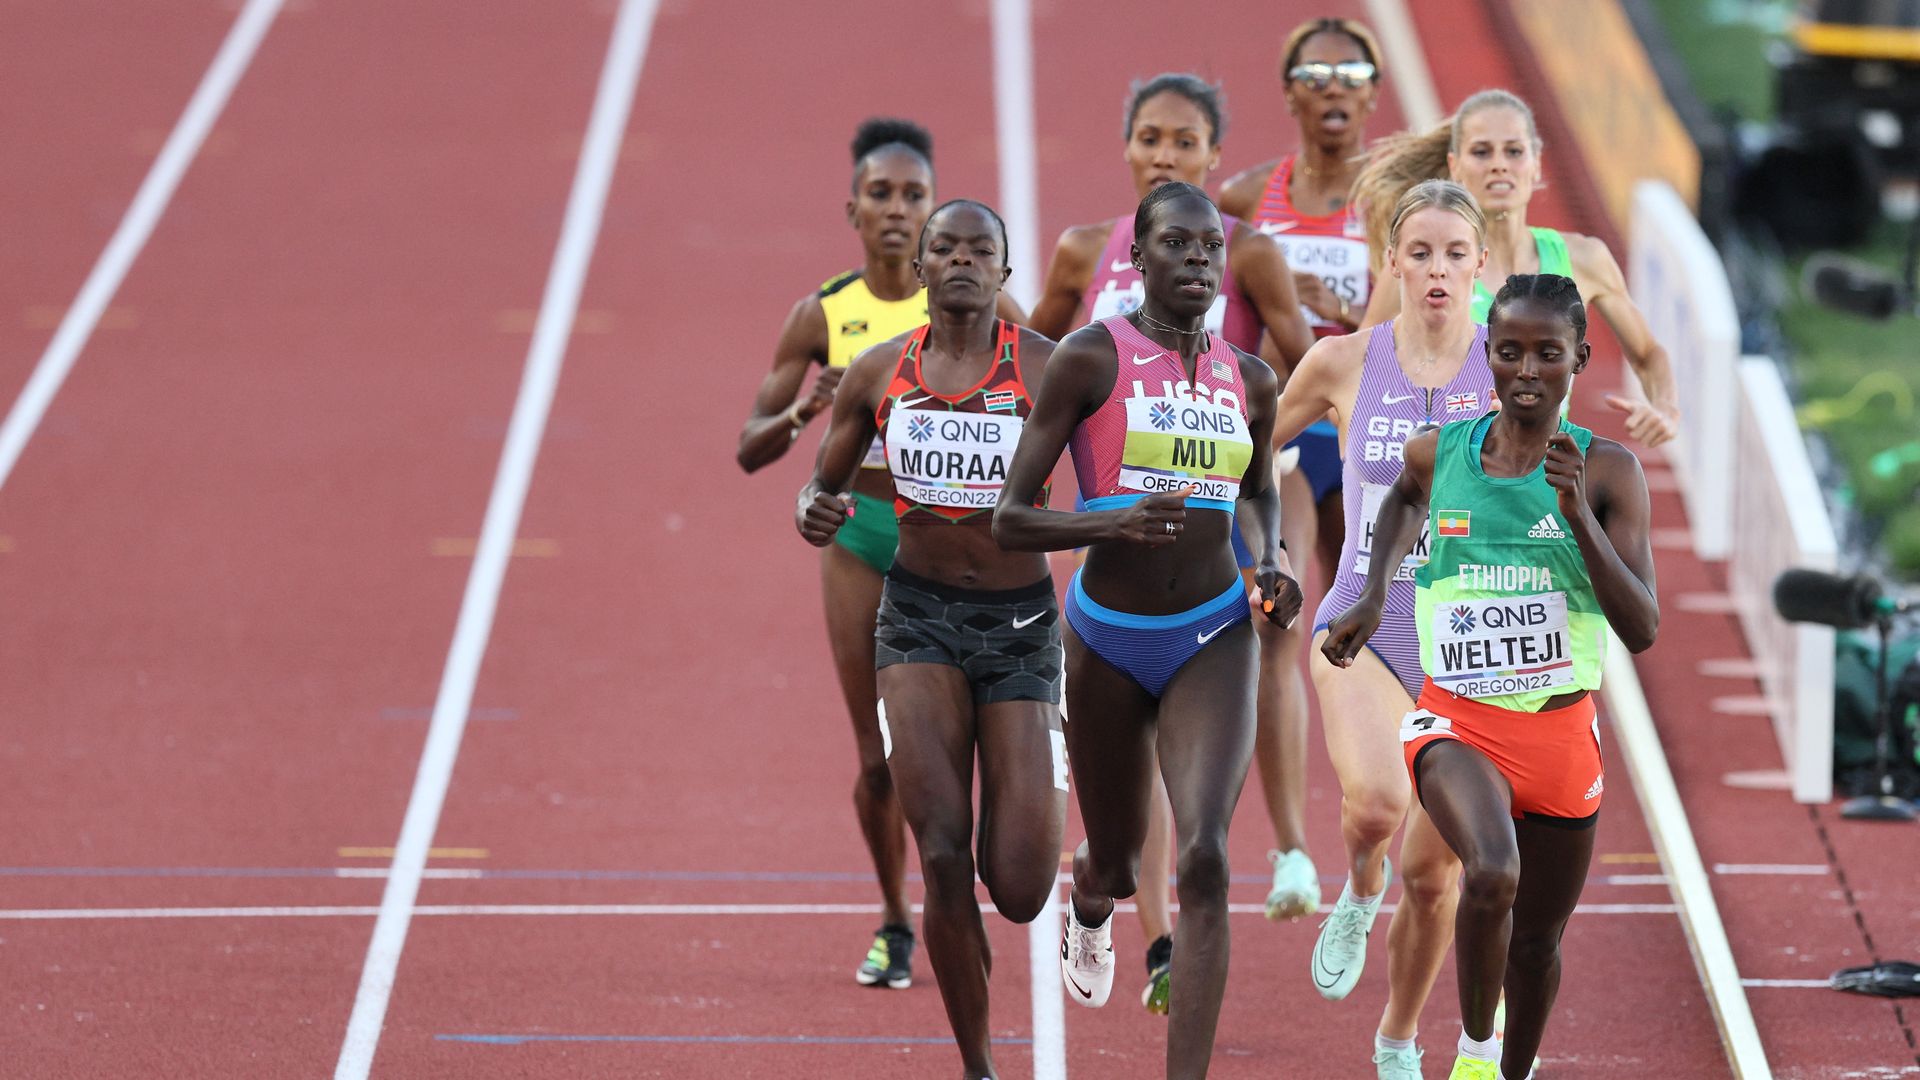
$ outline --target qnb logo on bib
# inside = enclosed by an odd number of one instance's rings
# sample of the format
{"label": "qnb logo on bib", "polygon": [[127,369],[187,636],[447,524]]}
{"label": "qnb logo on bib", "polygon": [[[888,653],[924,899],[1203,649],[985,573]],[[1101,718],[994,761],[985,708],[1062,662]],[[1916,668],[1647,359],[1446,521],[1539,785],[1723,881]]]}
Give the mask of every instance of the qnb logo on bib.
{"label": "qnb logo on bib", "polygon": [[1571,685],[1575,679],[1569,644],[1567,601],[1563,591],[1515,597],[1445,601],[1435,605],[1427,630],[1431,638],[1430,675],[1437,685],[1462,696],[1484,698]]}
{"label": "qnb logo on bib", "polygon": [[886,437],[886,462],[893,475],[896,489],[904,499],[924,505],[988,509],[995,506],[1023,425],[1019,417],[970,413],[906,413],[889,422]]}
{"label": "qnb logo on bib", "polygon": [[1194,498],[1222,501],[1238,499],[1240,482],[1251,460],[1252,442],[1244,419],[1236,407],[1220,404],[1217,398],[1233,398],[1224,392],[1212,400],[1171,397],[1133,397],[1126,400],[1127,430],[1118,482],[1122,489],[1152,493],[1174,491],[1187,484],[1195,487]]}

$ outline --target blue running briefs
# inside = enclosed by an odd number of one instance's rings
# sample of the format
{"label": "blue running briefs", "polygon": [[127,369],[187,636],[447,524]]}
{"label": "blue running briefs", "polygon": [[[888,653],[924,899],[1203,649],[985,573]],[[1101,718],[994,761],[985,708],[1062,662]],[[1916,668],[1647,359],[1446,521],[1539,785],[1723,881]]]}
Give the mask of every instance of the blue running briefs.
{"label": "blue running briefs", "polygon": [[1082,572],[1074,573],[1064,609],[1069,624],[1090,650],[1116,669],[1130,677],[1153,697],[1160,697],[1169,681],[1188,661],[1224,631],[1251,618],[1245,585],[1237,577],[1222,594],[1188,611],[1169,615],[1139,615],[1108,609],[1089,598],[1082,585]]}

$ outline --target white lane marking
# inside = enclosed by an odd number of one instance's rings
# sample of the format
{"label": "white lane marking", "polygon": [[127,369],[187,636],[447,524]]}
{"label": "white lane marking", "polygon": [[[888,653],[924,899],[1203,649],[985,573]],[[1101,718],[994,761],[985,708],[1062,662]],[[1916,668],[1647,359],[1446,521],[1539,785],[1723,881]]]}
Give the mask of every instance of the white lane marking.
{"label": "white lane marking", "polygon": [[1604,672],[1603,693],[1652,838],[1670,885],[1698,972],[1710,1002],[1736,1080],[1768,1080],[1772,1075],[1703,862],[1655,727],[1630,653],[1610,632]]}
{"label": "white lane marking", "polygon": [[1413,131],[1424,131],[1445,118],[1408,5],[1402,0],[1367,0],[1366,5],[1373,29],[1380,39],[1389,81],[1396,87],[1405,121]]}
{"label": "white lane marking", "polygon": [[524,371],[421,758],[334,1075],[337,1080],[364,1080],[370,1071],[424,869],[466,723],[508,561],[557,384],[659,1],[624,0],[613,28],[586,135],[529,350]]}
{"label": "white lane marking", "polygon": [[[1009,292],[1029,311],[1040,297],[1037,173],[1030,0],[992,0],[990,14],[994,67],[994,96],[999,188],[998,210],[1006,227],[1011,269]],[[1032,1050],[1035,1080],[1066,1080],[1064,1014],[1052,969],[1060,926],[1056,902],[1050,899],[1042,913],[1029,926],[1031,989]]]}
{"label": "white lane marking", "polygon": [[[548,917],[579,916],[661,917],[871,916],[881,912],[881,906],[871,903],[761,904],[747,903],[686,903],[678,904],[504,904],[420,905],[410,912],[420,917],[471,916],[525,916]],[[0,922],[185,919],[344,917],[370,918],[379,915],[383,908],[371,905],[315,905],[298,906],[0,909]],[[1029,942],[1045,940],[1047,948],[1035,950],[1031,965],[1036,988],[1056,986],[1060,914],[1057,900],[1030,925]],[[1673,904],[1580,904],[1574,913],[1584,915],[1674,915],[1679,910]],[[1229,904],[1230,914],[1265,916],[1264,904]],[[1137,911],[1133,903],[1119,903],[1115,909],[1127,914]],[[1382,913],[1392,914],[1398,905],[1382,904]],[[1035,997],[1050,997],[1057,1007],[1058,994],[1042,993]],[[922,906],[914,903],[912,913],[921,913]],[[1177,902],[1168,910],[1178,913]]]}
{"label": "white lane marking", "polygon": [[1742,979],[1742,985],[1751,988],[1805,988],[1832,989],[1831,983],[1825,979]]}
{"label": "white lane marking", "polygon": [[1715,863],[1712,869],[1716,875],[1749,875],[1760,876],[1775,875],[1798,876],[1824,876],[1830,873],[1830,867],[1824,864],[1737,864]]}
{"label": "white lane marking", "polygon": [[1037,175],[1030,0],[993,0],[990,13],[994,67],[994,95],[1000,199],[997,209],[1006,225],[1012,272],[1007,289],[1029,311],[1040,297]]}
{"label": "white lane marking", "polygon": [[0,488],[4,486],[15,464],[151,234],[282,6],[282,0],[248,0],[147,174],[128,209],[0,427]]}

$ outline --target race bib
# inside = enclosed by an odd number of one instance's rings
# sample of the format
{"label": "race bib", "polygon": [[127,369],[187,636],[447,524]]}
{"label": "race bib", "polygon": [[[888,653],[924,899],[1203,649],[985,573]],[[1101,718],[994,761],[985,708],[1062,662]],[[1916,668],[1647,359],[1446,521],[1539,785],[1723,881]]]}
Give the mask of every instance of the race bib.
{"label": "race bib", "polygon": [[937,412],[896,409],[888,420],[883,465],[891,470],[896,491],[906,500],[927,506],[985,509],[995,507],[1023,425],[1020,417],[994,414]]}
{"label": "race bib", "polygon": [[1413,741],[1424,736],[1451,733],[1451,718],[1423,709],[1417,709],[1404,715],[1400,731],[1400,740],[1404,743]]}
{"label": "race bib", "polygon": [[1510,597],[1439,602],[1433,608],[1430,627],[1429,677],[1440,687],[1467,698],[1485,698],[1551,689],[1574,684],[1574,668],[1569,647],[1569,627],[1566,594],[1558,591]]}
{"label": "race bib", "polygon": [[1244,418],[1238,409],[1203,400],[1167,397],[1131,397],[1126,400],[1127,430],[1118,482],[1123,489],[1153,493],[1173,491],[1186,484],[1195,487],[1192,498],[1232,502],[1238,498],[1240,483],[1252,459],[1252,441]]}
{"label": "race bib", "polygon": [[[1353,569],[1354,574],[1365,577],[1369,571],[1375,540],[1375,527],[1380,507],[1392,485],[1363,483],[1360,534],[1356,541],[1356,554]],[[1403,561],[1393,577],[1394,581],[1412,581],[1416,571],[1427,563],[1430,551],[1430,524],[1423,519],[1420,535],[1412,552]]]}
{"label": "race bib", "polygon": [[[1369,266],[1368,249],[1364,239],[1326,236],[1302,235],[1283,232],[1272,235],[1280,242],[1291,270],[1316,276],[1335,297],[1346,300],[1355,313],[1364,311],[1369,297]],[[1311,326],[1326,327],[1336,325],[1325,321],[1303,306],[1302,313]]]}

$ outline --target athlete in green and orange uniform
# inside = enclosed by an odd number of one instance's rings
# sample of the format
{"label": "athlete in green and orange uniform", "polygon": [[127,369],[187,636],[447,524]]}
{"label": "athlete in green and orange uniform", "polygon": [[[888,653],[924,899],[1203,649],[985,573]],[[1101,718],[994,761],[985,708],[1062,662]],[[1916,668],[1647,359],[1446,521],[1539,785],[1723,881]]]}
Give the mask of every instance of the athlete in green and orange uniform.
{"label": "athlete in green and orange uniform", "polygon": [[[1561,403],[1589,356],[1584,309],[1573,280],[1557,274],[1510,276],[1490,309],[1489,356],[1500,410],[1415,436],[1406,445],[1406,465],[1376,518],[1376,555],[1360,600],[1333,620],[1322,649],[1331,663],[1348,666],[1379,624],[1391,569],[1411,551],[1427,520],[1431,539],[1427,561],[1416,574],[1416,618],[1427,681],[1399,733],[1415,789],[1434,826],[1463,863],[1463,888],[1456,918],[1456,951],[1463,1025],[1453,1080],[1528,1078],[1561,977],[1559,941],[1583,889],[1605,783],[1592,692],[1600,686],[1609,628],[1635,653],[1651,647],[1658,627],[1646,482],[1631,452],[1561,418]],[[1509,1015],[1504,1045],[1495,1038],[1493,1016],[1504,984]]]}

